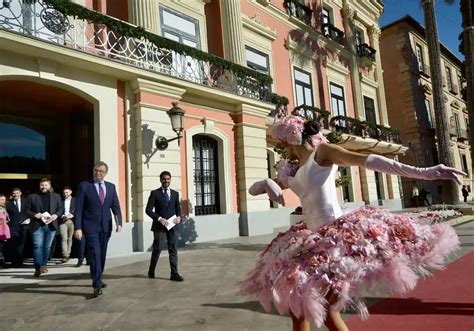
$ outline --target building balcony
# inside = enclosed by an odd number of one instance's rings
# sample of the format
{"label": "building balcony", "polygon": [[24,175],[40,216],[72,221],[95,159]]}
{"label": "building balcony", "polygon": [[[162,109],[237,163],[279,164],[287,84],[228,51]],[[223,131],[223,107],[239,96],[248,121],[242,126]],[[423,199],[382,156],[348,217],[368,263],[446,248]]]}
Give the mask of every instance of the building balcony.
{"label": "building balcony", "polygon": [[350,117],[344,116],[335,116],[330,119],[329,124],[331,128],[337,132],[341,132],[347,134],[364,138],[372,138],[376,140],[381,141],[389,142],[397,144],[401,144],[400,133],[399,131],[379,125],[371,124],[365,121],[361,121]]}
{"label": "building balcony", "polygon": [[418,69],[420,74],[428,78],[430,77],[430,67],[428,65],[424,64],[419,64]]}
{"label": "building balcony", "polygon": [[70,2],[57,0],[40,0],[32,1],[10,0],[2,2],[4,6],[0,6],[0,29],[62,47],[66,47],[82,52],[163,75],[169,76],[204,86],[222,90],[246,97],[263,101],[270,101],[272,77],[225,60],[216,56],[165,38],[147,31],[141,28]]}
{"label": "building balcony", "polygon": [[376,60],[375,53],[376,55],[376,50],[365,43],[361,44],[360,43],[357,47],[357,53],[358,57],[362,58],[366,58],[370,60],[371,61],[375,62]]}
{"label": "building balcony", "polygon": [[326,23],[321,25],[322,34],[327,38],[336,42],[342,45],[344,44],[344,32],[340,30],[333,25],[329,23]]}
{"label": "building balcony", "polygon": [[312,12],[311,8],[308,7],[296,0],[285,0],[284,3],[285,9],[286,7],[287,14],[296,18],[303,22],[309,26],[311,26]]}

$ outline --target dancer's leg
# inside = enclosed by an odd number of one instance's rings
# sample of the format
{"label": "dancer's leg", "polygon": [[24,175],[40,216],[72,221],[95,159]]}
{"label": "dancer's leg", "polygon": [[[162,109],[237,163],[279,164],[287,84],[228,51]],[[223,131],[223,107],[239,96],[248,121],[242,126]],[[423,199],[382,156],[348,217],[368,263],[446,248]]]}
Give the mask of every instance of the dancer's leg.
{"label": "dancer's leg", "polygon": [[324,323],[329,330],[330,331],[349,331],[348,327],[347,326],[341,316],[340,312],[331,310],[330,307],[337,302],[338,298],[337,294],[329,293],[327,297],[328,303],[327,309],[328,311],[326,319]]}
{"label": "dancer's leg", "polygon": [[298,318],[295,316],[290,312],[292,320],[293,326],[293,331],[310,331],[310,325],[309,321],[304,318],[304,316]]}

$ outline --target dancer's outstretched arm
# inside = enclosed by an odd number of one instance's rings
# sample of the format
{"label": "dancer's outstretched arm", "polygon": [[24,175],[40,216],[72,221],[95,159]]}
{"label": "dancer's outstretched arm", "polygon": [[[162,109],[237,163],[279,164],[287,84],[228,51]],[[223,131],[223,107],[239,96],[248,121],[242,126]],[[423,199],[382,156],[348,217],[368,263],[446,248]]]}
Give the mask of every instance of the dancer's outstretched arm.
{"label": "dancer's outstretched arm", "polygon": [[393,175],[397,175],[412,178],[428,180],[436,180],[441,179],[452,180],[462,185],[461,176],[466,176],[467,174],[457,169],[448,167],[442,164],[427,168],[420,168],[404,164],[379,155],[372,154],[366,155],[349,151],[337,145],[325,144],[319,147],[315,157],[315,161],[322,166],[329,166],[333,164],[344,166],[361,166],[369,169]]}

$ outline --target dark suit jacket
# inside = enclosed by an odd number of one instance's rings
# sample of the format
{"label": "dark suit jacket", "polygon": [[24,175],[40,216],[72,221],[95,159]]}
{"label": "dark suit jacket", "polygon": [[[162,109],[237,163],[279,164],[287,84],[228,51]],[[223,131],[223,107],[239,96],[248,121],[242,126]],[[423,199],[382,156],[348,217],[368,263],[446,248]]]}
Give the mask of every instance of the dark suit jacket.
{"label": "dark suit jacket", "polygon": [[26,199],[22,198],[20,198],[21,206],[20,204],[21,211],[19,211],[17,207],[15,205],[13,200],[8,201],[7,206],[7,210],[9,217],[10,221],[8,224],[10,228],[11,233],[16,233],[20,231],[21,229],[21,223],[28,218],[28,217],[25,211],[26,203]]}
{"label": "dark suit jacket", "polygon": [[177,191],[170,189],[170,199],[169,203],[166,203],[166,199],[163,192],[162,188],[151,191],[146,208],[146,214],[153,219],[151,231],[166,230],[166,228],[157,220],[161,217],[167,219],[174,215],[181,216],[181,210],[179,200],[179,194]]}
{"label": "dark suit jacket", "polygon": [[99,196],[93,181],[84,181],[80,183],[76,199],[74,218],[74,226],[75,230],[81,229],[85,234],[103,232],[112,232],[112,217],[111,210],[117,218],[118,224],[122,226],[122,216],[116,189],[114,184],[105,181],[106,193],[104,204],[100,203]]}
{"label": "dark suit jacket", "polygon": [[[74,215],[75,207],[76,203],[76,199],[75,197],[71,197],[71,200],[69,213],[73,215]],[[66,211],[65,204],[65,200],[63,198],[62,203],[63,212],[65,215]],[[64,222],[66,220],[65,218],[61,218],[60,223]],[[70,220],[74,220],[74,217],[73,219]]]}
{"label": "dark suit jacket", "polygon": [[[30,219],[30,226],[29,228],[31,232],[35,231],[43,224],[44,224],[42,220],[34,217],[35,213],[41,213],[43,209],[44,211],[41,196],[38,194],[30,194],[26,200],[25,212]],[[58,227],[58,221],[62,215],[63,211],[61,202],[61,198],[59,194],[50,191],[50,215],[56,214],[58,219],[48,224],[49,228],[54,231],[56,231]]]}

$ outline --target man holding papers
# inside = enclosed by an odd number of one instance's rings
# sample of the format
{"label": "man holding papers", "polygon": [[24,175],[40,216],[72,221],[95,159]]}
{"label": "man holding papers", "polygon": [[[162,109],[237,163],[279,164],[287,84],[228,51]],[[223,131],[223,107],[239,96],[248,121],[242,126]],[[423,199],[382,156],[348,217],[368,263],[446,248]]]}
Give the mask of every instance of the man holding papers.
{"label": "man holding papers", "polygon": [[174,226],[180,223],[180,219],[181,211],[178,192],[169,188],[171,181],[171,174],[167,171],[163,171],[160,175],[161,188],[151,191],[146,208],[146,213],[154,220],[151,229],[154,233],[153,249],[148,274],[149,278],[155,278],[155,270],[161,251],[161,246],[166,236],[168,247],[170,267],[171,267],[171,275],[170,280],[175,281],[184,281],[183,277],[179,275],[177,265],[178,263],[177,248],[176,244],[177,240],[177,234]]}
{"label": "man holding papers", "polygon": [[31,219],[29,230],[32,234],[33,242],[33,255],[35,270],[34,276],[38,278],[41,274],[49,272],[46,266],[50,253],[51,245],[58,227],[58,223],[57,219],[62,215],[63,211],[61,201],[61,197],[56,193],[52,192],[51,187],[51,181],[47,178],[40,179],[40,190],[39,194],[31,194],[26,201],[25,210],[26,215]]}

